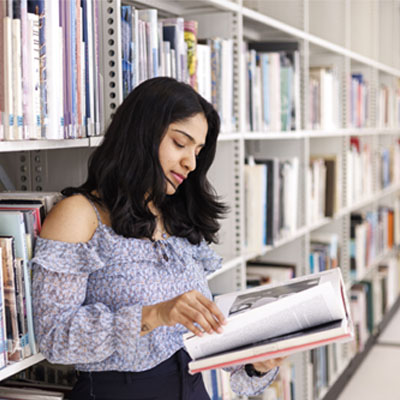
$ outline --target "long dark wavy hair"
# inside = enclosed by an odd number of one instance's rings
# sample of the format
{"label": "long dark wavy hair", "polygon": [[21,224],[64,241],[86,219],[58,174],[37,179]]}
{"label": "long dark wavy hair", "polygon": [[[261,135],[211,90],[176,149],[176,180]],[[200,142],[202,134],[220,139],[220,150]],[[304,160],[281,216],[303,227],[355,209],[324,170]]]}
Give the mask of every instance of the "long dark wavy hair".
{"label": "long dark wavy hair", "polygon": [[[116,233],[125,237],[144,238],[152,239],[157,220],[148,207],[150,200],[161,213],[165,228],[170,235],[184,237],[194,244],[198,244],[204,238],[208,243],[217,242],[217,233],[220,227],[219,220],[227,211],[227,206],[221,202],[207,178],[207,173],[215,157],[218,136],[220,128],[220,119],[213,106],[195,91],[191,86],[168,77],[160,77],[147,80],[135,88],[118,107],[101,144],[90,156],[88,166],[88,178],[81,186],[65,188],[62,193],[67,196],[79,193],[84,195],[107,209],[110,214],[112,228]],[[201,112],[207,120],[208,128],[205,145],[197,158],[196,167],[179,187],[173,195],[166,195],[166,179],[159,161],[159,149],[160,143],[170,124],[178,121],[182,121]]]}

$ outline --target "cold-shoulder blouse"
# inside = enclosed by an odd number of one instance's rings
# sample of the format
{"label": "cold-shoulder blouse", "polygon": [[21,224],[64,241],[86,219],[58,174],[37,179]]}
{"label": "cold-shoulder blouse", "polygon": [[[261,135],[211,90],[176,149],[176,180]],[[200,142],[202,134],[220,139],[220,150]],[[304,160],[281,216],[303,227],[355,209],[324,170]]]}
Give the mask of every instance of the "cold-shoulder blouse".
{"label": "cold-shoulder blouse", "polygon": [[[32,298],[35,332],[41,353],[51,362],[62,364],[74,364],[78,371],[142,371],[152,368],[168,358],[183,347],[182,334],[188,330],[180,324],[173,326],[160,326],[144,336],[140,336],[141,316],[142,307],[162,302],[194,289],[211,299],[206,276],[221,267],[221,259],[204,241],[195,246],[184,238],[172,236],[164,240],[153,241],[145,239],[127,238],[117,234],[112,228],[102,223],[96,209],[98,225],[91,239],[87,242],[72,243],[38,238],[35,247],[34,257],[31,262],[33,274],[32,285]],[[230,368],[232,388],[238,393],[250,395],[260,393],[276,377],[277,367],[261,378],[249,378],[242,367]]]}

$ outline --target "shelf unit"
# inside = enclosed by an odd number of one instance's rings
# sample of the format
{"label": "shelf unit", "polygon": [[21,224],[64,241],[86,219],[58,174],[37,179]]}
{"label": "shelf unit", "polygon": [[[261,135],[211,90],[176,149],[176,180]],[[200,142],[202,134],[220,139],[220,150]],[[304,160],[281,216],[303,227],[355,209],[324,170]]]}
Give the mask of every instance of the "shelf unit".
{"label": "shelf unit", "polygon": [[[212,290],[219,293],[244,288],[246,261],[257,257],[296,261],[298,267],[297,274],[307,273],[311,233],[318,230],[335,231],[341,235],[341,265],[346,283],[350,286],[350,266],[348,244],[350,229],[350,214],[357,210],[375,207],[383,201],[392,203],[400,193],[400,184],[393,185],[383,190],[379,190],[378,177],[374,176],[374,192],[370,197],[355,204],[348,204],[345,186],[342,195],[343,208],[332,218],[325,218],[311,224],[307,223],[308,204],[305,171],[312,151],[332,149],[343,155],[344,186],[346,182],[346,153],[349,147],[349,138],[355,135],[371,141],[376,152],[379,146],[400,136],[400,127],[378,127],[377,91],[382,80],[394,86],[400,76],[400,34],[400,25],[399,0],[388,2],[376,0],[361,2],[354,0],[329,0],[322,2],[310,0],[297,0],[274,2],[259,0],[200,0],[196,2],[181,0],[140,0],[123,2],[135,4],[140,8],[157,8],[162,15],[197,19],[199,23],[199,36],[219,36],[232,39],[234,44],[234,113],[236,117],[235,132],[224,132],[220,135],[216,159],[210,174],[217,191],[232,209],[229,216],[223,221],[219,244],[214,249],[224,257],[223,268],[210,276],[209,281]],[[294,132],[247,132],[245,128],[245,82],[240,59],[243,42],[249,40],[298,40],[301,50],[301,69],[302,129]],[[262,153],[297,154],[301,161],[301,179],[303,190],[299,193],[298,228],[294,234],[256,252],[248,252],[244,246],[244,155]],[[59,190],[65,186],[79,184],[85,177],[86,162],[93,148],[100,144],[102,137],[92,137],[84,139],[55,141],[46,140],[9,142],[0,142],[0,161],[17,189],[38,190]],[[308,66],[321,57],[334,60],[340,70],[341,116],[339,129],[311,130],[307,127],[308,114]],[[122,98],[119,12],[120,0],[105,0],[100,2],[101,20],[103,24],[100,51],[104,93],[104,127]],[[350,73],[360,69],[366,72],[374,93],[369,100],[370,126],[359,129],[351,128],[347,113],[349,102],[348,94]],[[294,356],[296,380],[295,391],[296,399],[311,400],[309,366],[309,353]],[[0,370],[0,379],[4,379],[42,360],[41,354]],[[347,344],[342,346],[342,373],[346,376],[346,367],[352,365]],[[327,390],[319,396],[330,400],[338,385],[333,384],[334,391]],[[382,258],[393,254],[389,252],[370,266],[370,274]],[[342,381],[340,371],[336,382]],[[112,9],[113,19],[108,18]]]}

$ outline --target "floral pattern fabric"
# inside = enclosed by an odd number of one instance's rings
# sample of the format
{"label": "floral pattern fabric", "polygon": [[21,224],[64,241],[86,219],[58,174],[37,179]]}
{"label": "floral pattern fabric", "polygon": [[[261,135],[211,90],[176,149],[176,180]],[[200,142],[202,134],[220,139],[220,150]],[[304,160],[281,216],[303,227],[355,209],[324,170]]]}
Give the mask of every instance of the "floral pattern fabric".
{"label": "floral pattern fabric", "polygon": [[[140,337],[141,311],[142,307],[167,300],[194,289],[211,299],[206,276],[221,267],[221,258],[204,242],[194,246],[185,238],[172,237],[154,242],[146,239],[126,238],[117,234],[99,220],[99,224],[93,236],[88,242],[71,243],[38,238],[35,247],[35,255],[31,262],[33,273],[32,290],[35,330],[41,353],[51,362],[62,364],[74,364],[77,369],[83,371],[142,371],[152,368],[168,358],[183,346],[182,334],[186,332],[186,328],[179,324],[171,327],[161,326]],[[232,387],[236,392],[249,395],[260,393],[276,376],[277,368],[261,378],[249,378],[242,367],[230,368]]]}

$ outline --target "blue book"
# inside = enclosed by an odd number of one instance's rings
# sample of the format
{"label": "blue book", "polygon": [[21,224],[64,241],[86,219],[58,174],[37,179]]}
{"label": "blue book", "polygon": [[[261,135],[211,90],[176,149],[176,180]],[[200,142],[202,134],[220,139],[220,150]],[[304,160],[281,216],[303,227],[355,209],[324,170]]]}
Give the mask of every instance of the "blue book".
{"label": "blue book", "polygon": [[121,6],[121,34],[122,70],[122,76],[123,98],[126,98],[132,89],[132,52],[131,54],[132,46],[132,11],[131,6]]}

